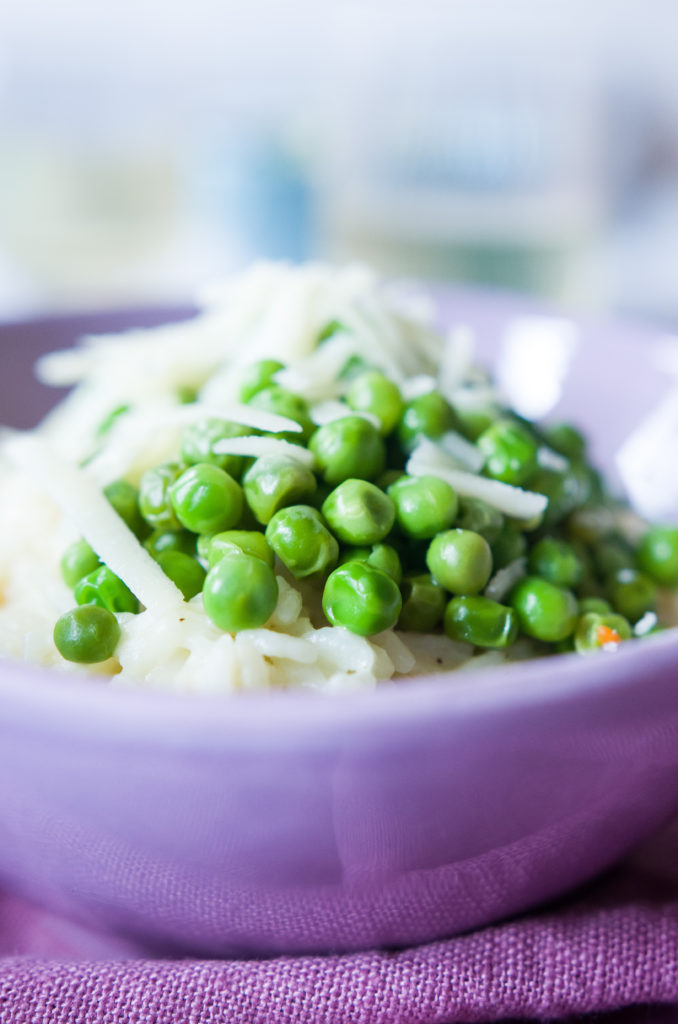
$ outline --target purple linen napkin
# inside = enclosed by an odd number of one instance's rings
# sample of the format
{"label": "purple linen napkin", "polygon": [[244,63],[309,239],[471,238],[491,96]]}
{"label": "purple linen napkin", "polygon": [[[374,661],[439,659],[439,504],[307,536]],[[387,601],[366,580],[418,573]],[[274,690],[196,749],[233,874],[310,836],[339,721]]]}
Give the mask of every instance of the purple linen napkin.
{"label": "purple linen napkin", "polygon": [[673,828],[608,875],[557,906],[466,935],[404,951],[320,957],[278,958],[264,961],[150,960],[136,957],[130,944],[92,933],[6,895],[0,904],[0,1024],[271,1024],[439,1024],[507,1019],[551,1020],[633,1006],[678,1003],[678,832]]}

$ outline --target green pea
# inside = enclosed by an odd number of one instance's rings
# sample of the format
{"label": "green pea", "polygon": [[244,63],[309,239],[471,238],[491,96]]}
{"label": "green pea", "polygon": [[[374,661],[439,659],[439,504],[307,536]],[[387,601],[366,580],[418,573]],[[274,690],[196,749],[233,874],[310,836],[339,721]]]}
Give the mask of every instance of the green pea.
{"label": "green pea", "polygon": [[570,461],[570,472],[579,478],[581,488],[585,495],[582,503],[602,503],[608,500],[601,474],[591,466],[584,462]]}
{"label": "green pea", "polygon": [[660,586],[673,587],[678,586],[678,527],[657,525],[651,528],[645,533],[640,542],[637,554],[638,566]]}
{"label": "green pea", "polygon": [[518,619],[514,610],[486,597],[476,596],[461,596],[452,598],[447,605],[444,616],[444,631],[451,639],[470,643],[480,647],[493,648],[506,648],[515,642],[518,631]]}
{"label": "green pea", "polygon": [[487,583],[492,571],[492,558],[490,546],[482,536],[474,532],[457,528],[440,533],[432,541],[426,554],[426,564],[433,578],[442,586],[455,594],[474,594],[483,589]]}
{"label": "green pea", "polygon": [[470,440],[475,442],[482,433],[487,430],[498,417],[500,411],[495,407],[470,407],[456,406],[455,413],[459,422],[459,428],[462,434]]}
{"label": "green pea", "polygon": [[614,514],[609,507],[602,505],[589,505],[575,509],[570,515],[566,524],[566,531],[570,538],[584,544],[595,545],[615,532],[616,526]]}
{"label": "green pea", "polygon": [[385,467],[386,453],[384,443],[377,429],[369,422],[360,416],[346,416],[321,426],[312,436],[309,443],[309,449],[314,453],[320,472],[327,483],[336,485],[349,478],[372,479],[380,474]]}
{"label": "green pea", "polygon": [[544,494],[548,499],[548,504],[543,517],[544,525],[552,526],[562,521],[587,500],[591,490],[586,484],[580,474],[572,468],[566,472],[561,473],[548,469],[540,469],[530,481],[530,490]]}
{"label": "green pea", "polygon": [[538,467],[537,459],[538,445],[532,433],[513,419],[505,418],[498,420],[479,436],[477,444],[485,457],[485,471],[493,478],[512,485],[520,486],[533,477]]}
{"label": "green pea", "polygon": [[[584,543],[573,538],[569,538],[569,543],[571,548],[582,567],[582,575],[578,582],[573,588],[578,594],[581,590],[582,586],[586,586],[587,582],[597,582],[595,574],[595,568],[590,548]],[[602,594],[602,592],[599,587],[599,593]]]}
{"label": "green pea", "polygon": [[170,530],[177,531],[181,529],[181,525],[174,512],[170,497],[170,489],[180,474],[182,469],[177,463],[164,463],[146,471],[141,478],[139,490],[139,508],[144,518],[153,529],[165,531]]}
{"label": "green pea", "polygon": [[606,615],[612,612],[612,607],[608,601],[599,597],[593,596],[591,597],[585,597],[579,601],[579,611],[581,616],[591,613],[595,613],[599,615]]}
{"label": "green pea", "polygon": [[260,524],[246,500],[243,503],[243,508],[241,516],[236,525],[237,530],[249,532],[259,532],[262,524]]}
{"label": "green pea", "polygon": [[549,536],[541,538],[531,550],[528,563],[530,572],[562,587],[574,587],[581,581],[584,575],[584,565],[572,546],[566,542],[554,537]]}
{"label": "green pea", "polygon": [[70,610],[62,615],[56,622],[53,633],[53,637],[56,648],[64,659],[81,664],[91,664],[105,661],[113,655],[120,637],[120,628],[113,614],[104,608],[93,605],[88,605]]}
{"label": "green pea", "polygon": [[243,509],[243,492],[238,483],[226,471],[207,463],[198,463],[183,472],[170,487],[170,497],[175,514],[180,523],[188,530],[195,533],[214,533],[228,529],[238,523]]}
{"label": "green pea", "polygon": [[600,614],[595,612],[585,613],[579,620],[574,635],[574,646],[577,651],[584,654],[594,652],[609,643],[617,643],[632,638],[632,629],[627,619],[620,615],[611,613]]}
{"label": "green pea", "polygon": [[143,517],[139,508],[139,494],[136,487],[124,480],[116,480],[105,487],[103,493],[116,512],[138,539],[143,540],[149,535],[150,529]]}
{"label": "green pea", "polygon": [[203,602],[207,615],[217,627],[227,632],[234,633],[244,629],[258,628],[266,623],[275,610],[278,598],[278,584],[272,568],[259,558],[240,552],[225,554],[209,571],[203,586]]}
{"label": "green pea", "polygon": [[657,591],[656,584],[645,574],[633,568],[621,568],[612,574],[607,583],[607,592],[610,600],[616,611],[633,623],[637,622],[647,611],[656,611],[657,601]]}
{"label": "green pea", "polygon": [[320,511],[323,503],[333,489],[332,485],[328,484],[321,480],[317,484],[315,491],[305,499],[305,502]]}
{"label": "green pea", "polygon": [[592,558],[600,577],[604,578],[622,569],[628,568],[633,569],[636,563],[636,556],[630,544],[623,537],[610,537],[601,540],[591,548]]}
{"label": "green pea", "polygon": [[399,588],[393,579],[384,572],[362,562],[352,561],[334,570],[328,578],[324,589],[322,602],[324,613],[333,626],[342,626],[359,635],[371,636],[396,625],[402,606],[402,600]]}
{"label": "green pea", "polygon": [[144,542],[144,548],[156,559],[162,552],[171,551],[177,551],[190,556],[195,556],[196,550],[196,540],[195,535],[183,530],[155,530]]}
{"label": "green pea", "polygon": [[82,578],[95,570],[99,566],[100,561],[97,555],[91,547],[83,538],[72,543],[66,550],[61,559],[60,565],[62,576],[66,584],[72,588]]}
{"label": "green pea", "polygon": [[395,507],[391,498],[373,484],[357,479],[350,479],[344,481],[332,491],[322,506],[322,513],[337,538],[343,543],[351,545],[370,545],[379,542],[391,531],[395,518]]}
{"label": "green pea", "polygon": [[182,552],[174,550],[166,550],[159,553],[157,560],[164,573],[172,580],[181,592],[185,600],[188,601],[201,591],[205,578],[205,571],[196,559]]}
{"label": "green pea", "polygon": [[387,491],[389,486],[406,475],[403,469],[387,469],[376,478],[375,483],[382,490]]}
{"label": "green pea", "polygon": [[272,385],[275,374],[284,369],[284,365],[275,359],[262,359],[247,367],[242,377],[239,397],[241,402],[246,403],[250,401],[255,394]]}
{"label": "green pea", "polygon": [[238,479],[243,470],[245,458],[241,456],[214,452],[214,445],[221,440],[252,435],[258,432],[249,427],[223,419],[213,418],[206,418],[190,425],[182,432],[181,455],[183,462],[187,465],[206,463],[217,466]]}
{"label": "green pea", "polygon": [[376,370],[363,374],[355,379],[346,396],[347,403],[353,410],[370,413],[378,418],[381,425],[381,434],[385,436],[390,433],[397,425],[403,412],[405,404],[397,385],[387,378],[384,374]]}
{"label": "green pea", "polygon": [[402,567],[398,553],[395,548],[390,545],[382,543],[378,543],[373,545],[366,561],[368,565],[386,572],[399,585],[402,578]]}
{"label": "green pea", "polygon": [[311,470],[296,460],[287,457],[270,455],[258,457],[243,477],[243,488],[246,502],[259,523],[266,524],[277,511],[284,507],[308,501],[315,492],[317,485],[316,478]]}
{"label": "green pea", "polygon": [[74,596],[78,605],[93,604],[115,613],[124,612],[137,613],[139,609],[139,602],[123,581],[104,564],[99,567],[79,580],[74,587]]}
{"label": "green pea", "polygon": [[538,530],[544,524],[544,513],[540,512],[528,519],[522,519],[510,516],[505,516],[505,523],[514,528],[523,532],[530,532]]}
{"label": "green pea", "polygon": [[316,428],[310,416],[308,404],[305,399],[277,385],[271,385],[256,392],[249,400],[248,404],[266,411],[285,417],[294,421],[302,427],[301,432],[284,432],[281,437],[295,443],[306,443]]}
{"label": "green pea", "polygon": [[575,427],[568,423],[558,423],[545,428],[545,438],[549,446],[569,459],[582,460],[586,453],[586,443],[584,437]]}
{"label": "green pea", "polygon": [[597,600],[604,599],[605,588],[598,580],[591,576],[586,576],[576,588],[576,594],[579,601],[593,599]]}
{"label": "green pea", "polygon": [[395,432],[385,438],[386,456],[386,464],[388,468],[383,473],[378,475],[375,480],[382,489],[385,489],[382,480],[387,480],[386,486],[397,478],[397,474],[404,475],[409,455],[401,445]]}
{"label": "green pea", "polygon": [[525,556],[527,552],[527,543],[524,533],[514,525],[505,522],[496,538],[491,543],[491,547],[493,559],[493,566],[495,570],[503,568],[518,559]]}
{"label": "green pea", "polygon": [[433,391],[412,400],[405,406],[397,428],[398,438],[404,450],[408,452],[414,448],[420,437],[424,436],[435,440],[448,431],[456,429],[459,425],[453,409],[440,393]]}
{"label": "green pea", "polygon": [[447,599],[446,591],[427,573],[410,576],[404,580],[401,586],[402,600],[402,609],[396,628],[406,631],[422,633],[432,632],[442,619]]}
{"label": "green pea", "polygon": [[395,504],[396,520],[401,530],[410,536],[421,540],[433,538],[436,534],[449,528],[455,520],[458,508],[458,499],[455,491],[447,482],[433,475],[426,475],[418,477],[403,476],[390,486],[387,492]]}
{"label": "green pea", "polygon": [[504,518],[501,512],[481,499],[472,497],[461,497],[459,501],[459,507],[455,525],[462,529],[468,530],[481,534],[491,546],[499,536],[505,522]]}
{"label": "green pea", "polygon": [[544,642],[555,643],[565,639],[573,633],[577,620],[578,607],[576,599],[571,592],[537,576],[530,575],[523,578],[514,588],[511,594],[511,603],[517,613],[521,629],[527,635]]}
{"label": "green pea", "polygon": [[273,516],[266,527],[266,540],[282,562],[295,578],[303,578],[312,574],[324,572],[336,565],[339,549],[337,541],[327,528],[317,510],[307,505],[296,505],[282,509]]}
{"label": "green pea", "polygon": [[206,553],[202,555],[208,560],[210,569],[224,556],[236,550],[261,559],[273,569],[275,564],[275,556],[263,533],[258,531],[240,530],[231,530],[218,533],[206,539]]}
{"label": "green pea", "polygon": [[356,561],[367,562],[372,550],[371,546],[363,546],[359,547],[354,546],[343,548],[340,552],[337,564],[342,565],[352,561]]}
{"label": "green pea", "polygon": [[209,548],[213,536],[217,536],[219,535],[208,534],[204,534],[197,537],[196,544],[196,550],[197,556],[201,561],[203,565],[209,561]]}
{"label": "green pea", "polygon": [[351,561],[360,561],[379,569],[385,572],[399,584],[402,577],[402,569],[399,555],[395,548],[390,545],[379,543],[369,547],[349,547],[342,552],[339,559],[339,564],[344,564]]}

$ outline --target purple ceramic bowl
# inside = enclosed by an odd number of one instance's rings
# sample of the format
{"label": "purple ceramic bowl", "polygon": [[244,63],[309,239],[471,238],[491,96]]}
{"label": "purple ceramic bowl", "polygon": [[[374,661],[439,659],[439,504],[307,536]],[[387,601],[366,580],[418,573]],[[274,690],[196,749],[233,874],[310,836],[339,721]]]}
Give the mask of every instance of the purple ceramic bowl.
{"label": "purple ceramic bowl", "polygon": [[[0,675],[0,882],[57,911],[140,942],[148,951],[255,955],[400,946],[434,939],[521,912],[566,891],[605,868],[678,809],[678,636],[670,633],[629,645],[613,656],[562,656],[470,674],[385,685],[375,693],[329,698],[300,693],[275,693],[230,699],[194,698],[125,691],[4,662]],[[582,422],[603,461],[668,385],[646,357],[655,341],[651,331],[580,323],[583,343],[571,362],[559,411]],[[10,326],[1,332],[0,419],[29,423],[42,398],[27,374],[34,355],[86,329],[121,325],[120,318],[93,317]],[[442,314],[476,326],[483,354],[491,360],[510,320],[525,308],[509,298],[447,293]]]}

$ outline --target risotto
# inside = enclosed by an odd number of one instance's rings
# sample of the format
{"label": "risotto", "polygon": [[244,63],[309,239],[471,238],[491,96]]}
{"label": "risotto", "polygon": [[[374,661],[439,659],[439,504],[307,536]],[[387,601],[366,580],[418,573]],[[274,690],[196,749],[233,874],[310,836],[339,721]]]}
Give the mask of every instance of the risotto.
{"label": "risotto", "polygon": [[109,679],[114,684],[211,693],[293,687],[335,692],[369,688],[388,678],[483,666],[555,651],[612,652],[625,640],[656,630],[658,589],[678,582],[678,534],[660,527],[630,538],[622,508],[610,498],[586,459],[584,438],[570,425],[537,426],[512,413],[473,358],[472,338],[462,326],[441,336],[425,299],[390,290],[365,268],[292,267],[264,264],[206,293],[195,319],[163,327],[85,338],[78,347],[43,357],[36,370],[45,383],[73,386],[68,398],[33,432],[3,434],[0,516],[0,655]]}

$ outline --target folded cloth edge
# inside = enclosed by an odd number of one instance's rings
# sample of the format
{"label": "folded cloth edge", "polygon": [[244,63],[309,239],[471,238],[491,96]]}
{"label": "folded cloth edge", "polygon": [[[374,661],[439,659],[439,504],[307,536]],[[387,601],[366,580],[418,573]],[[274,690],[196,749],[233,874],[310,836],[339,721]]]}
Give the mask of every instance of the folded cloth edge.
{"label": "folded cloth edge", "polygon": [[445,1024],[506,1019],[555,1019],[639,1004],[678,1003],[678,900],[658,905],[634,903],[621,907],[576,908],[528,917],[448,940],[394,953],[378,952],[336,956],[281,957],[264,961],[149,960],[68,962],[17,957],[0,960],[0,1023],[5,1024],[170,1024],[189,1022],[216,1024],[322,1024]]}

